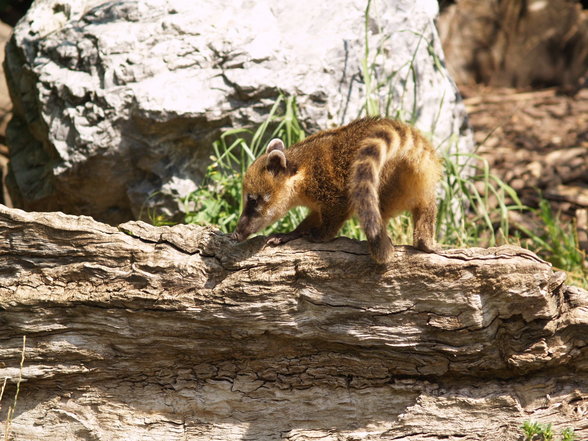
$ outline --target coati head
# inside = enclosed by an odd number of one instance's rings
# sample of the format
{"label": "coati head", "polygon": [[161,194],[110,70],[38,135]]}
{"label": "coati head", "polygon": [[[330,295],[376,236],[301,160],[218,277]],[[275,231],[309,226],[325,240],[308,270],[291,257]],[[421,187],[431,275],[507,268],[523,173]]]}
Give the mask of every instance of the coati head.
{"label": "coati head", "polygon": [[293,178],[296,173],[296,168],[289,164],[284,151],[284,143],[279,139],[273,139],[268,145],[265,153],[255,160],[248,169],[244,177],[242,194],[244,207],[233,236],[237,240],[241,241],[269,225],[284,216],[291,207],[293,188]]}

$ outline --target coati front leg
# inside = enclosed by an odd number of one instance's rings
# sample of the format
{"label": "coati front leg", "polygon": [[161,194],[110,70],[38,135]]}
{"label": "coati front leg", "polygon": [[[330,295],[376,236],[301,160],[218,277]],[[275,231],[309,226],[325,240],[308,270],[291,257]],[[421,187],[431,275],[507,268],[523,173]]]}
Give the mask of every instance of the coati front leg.
{"label": "coati front leg", "polygon": [[309,235],[311,230],[316,227],[320,224],[320,215],[317,211],[312,211],[298,226],[296,229],[288,233],[274,233],[269,236],[266,243],[270,245],[280,245],[299,238],[305,236]]}
{"label": "coati front leg", "polygon": [[336,205],[322,210],[321,212],[313,211],[302,221],[296,229],[288,233],[274,233],[268,238],[267,243],[271,245],[279,245],[301,237],[304,237],[313,242],[324,242],[334,238],[348,216],[348,209],[343,206]]}
{"label": "coati front leg", "polygon": [[349,208],[344,204],[336,204],[323,207],[320,213],[320,221],[319,225],[312,227],[309,232],[309,240],[313,242],[325,242],[334,238],[347,218],[349,217]]}

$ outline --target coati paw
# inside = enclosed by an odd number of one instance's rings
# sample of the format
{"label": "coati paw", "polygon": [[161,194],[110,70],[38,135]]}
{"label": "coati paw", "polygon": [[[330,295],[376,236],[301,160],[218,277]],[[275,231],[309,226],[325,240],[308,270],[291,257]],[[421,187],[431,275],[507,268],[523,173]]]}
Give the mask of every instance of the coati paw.
{"label": "coati paw", "polygon": [[428,243],[422,240],[420,240],[413,246],[417,249],[424,252],[429,253],[437,253],[439,249],[438,248],[435,244]]}
{"label": "coati paw", "polygon": [[275,246],[285,243],[285,242],[282,241],[282,238],[278,237],[279,236],[271,235],[266,241],[266,245]]}
{"label": "coati paw", "polygon": [[313,230],[312,230],[304,237],[309,241],[315,243],[323,243],[328,241],[332,239],[332,237],[327,237],[319,231]]}
{"label": "coati paw", "polygon": [[303,236],[299,233],[290,232],[292,233],[274,233],[270,235],[266,241],[266,245],[270,245],[275,246],[279,245],[284,244],[290,241],[298,238]]}

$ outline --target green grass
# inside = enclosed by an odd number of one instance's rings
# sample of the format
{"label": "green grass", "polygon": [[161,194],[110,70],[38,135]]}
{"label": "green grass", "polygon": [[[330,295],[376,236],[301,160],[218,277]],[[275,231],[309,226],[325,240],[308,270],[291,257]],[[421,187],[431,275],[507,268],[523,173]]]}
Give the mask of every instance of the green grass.
{"label": "green grass", "polygon": [[[443,156],[445,174],[442,183],[443,196],[438,205],[438,229],[445,244],[458,247],[473,246],[494,246],[506,242],[510,229],[508,212],[513,210],[522,211],[526,208],[521,202],[514,190],[490,171],[487,161],[476,154],[448,153]],[[469,168],[467,173],[464,168]]]}
{"label": "green grass", "polygon": [[585,264],[587,258],[586,254],[580,247],[577,228],[575,224],[562,222],[560,213],[554,213],[549,202],[545,199],[540,199],[538,208],[532,211],[539,220],[544,228],[537,232],[520,227],[527,237],[521,240],[521,244],[534,251],[552,263],[555,268],[568,272],[573,283],[588,288],[588,271]]}

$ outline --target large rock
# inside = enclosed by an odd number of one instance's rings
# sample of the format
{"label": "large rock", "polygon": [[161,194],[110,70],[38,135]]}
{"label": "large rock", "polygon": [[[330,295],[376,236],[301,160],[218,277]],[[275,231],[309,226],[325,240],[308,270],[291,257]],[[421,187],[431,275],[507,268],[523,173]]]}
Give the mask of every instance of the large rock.
{"label": "large rock", "polygon": [[[0,408],[0,422],[13,404],[19,377],[23,378],[11,427],[15,441],[113,441],[286,440],[521,441],[519,428],[525,419],[552,423],[557,431],[573,426],[580,440],[588,439],[588,292],[564,285],[565,276],[527,250],[510,246],[488,249],[446,250],[436,255],[419,252],[410,247],[397,247],[391,264],[378,266],[371,261],[366,244],[342,238],[321,245],[298,240],[280,248],[265,247],[262,237],[239,244],[209,228],[181,225],[159,228],[133,221],[116,228],[86,218],[53,213],[29,213],[0,207],[0,228],[9,240],[0,241],[0,377],[9,379]],[[22,335],[27,335],[24,367],[20,370]]]}
{"label": "large rock", "polygon": [[[177,196],[193,191],[203,175],[212,142],[224,129],[254,125],[264,120],[280,92],[297,97],[303,126],[310,131],[347,122],[359,116],[366,97],[360,66],[365,53],[364,36],[366,1],[338,0],[324,3],[307,0],[260,1],[204,0],[153,0],[108,2],[96,0],[37,0],[18,25],[7,51],[7,74],[16,112],[8,136],[11,153],[11,192],[17,205],[29,209],[89,214],[110,224],[141,216],[147,203],[173,213],[178,211]],[[419,127],[438,141],[456,141],[465,151],[473,146],[458,93],[443,64],[443,57],[433,20],[437,12],[436,0],[382,2],[373,0],[368,22],[369,66],[373,65],[374,83],[383,82],[376,94],[391,113],[404,108],[403,118],[414,119]]]}

